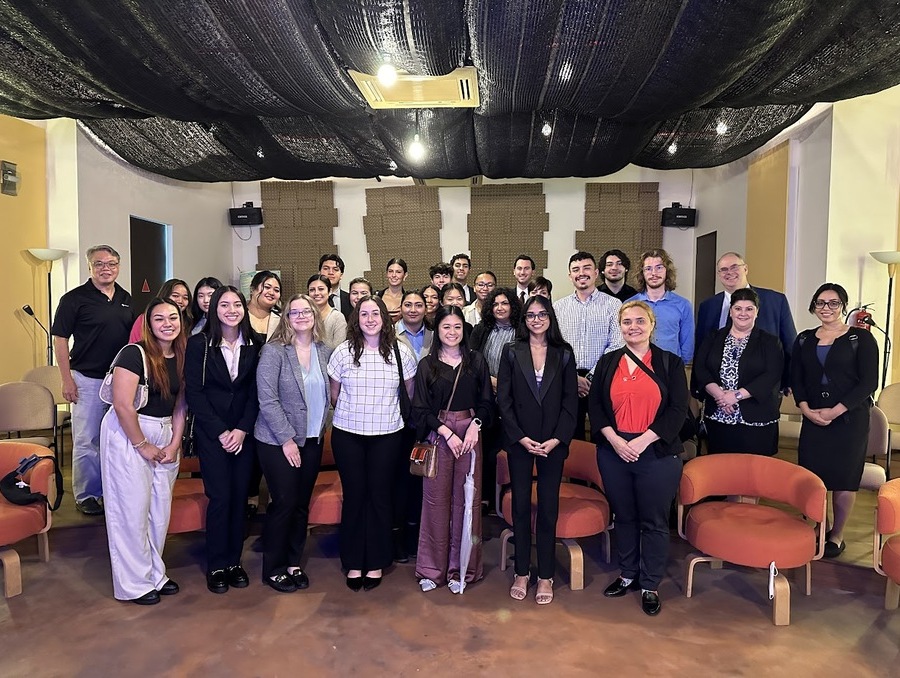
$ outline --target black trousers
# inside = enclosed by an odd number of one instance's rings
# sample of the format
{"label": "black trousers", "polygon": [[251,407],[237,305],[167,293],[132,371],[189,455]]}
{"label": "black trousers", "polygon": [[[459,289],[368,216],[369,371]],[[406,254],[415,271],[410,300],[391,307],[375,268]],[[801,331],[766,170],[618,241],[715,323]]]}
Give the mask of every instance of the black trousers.
{"label": "black trousers", "polygon": [[300,448],[301,467],[295,468],[289,464],[280,446],[258,442],[258,456],[268,485],[271,501],[267,511],[262,535],[263,541],[263,561],[262,574],[263,578],[285,573],[288,567],[300,567],[307,536],[310,501],[321,464],[322,444],[320,438],[307,438],[304,446]]}
{"label": "black trousers", "polygon": [[[577,402],[578,406],[576,415],[576,419],[574,435],[574,439],[581,440],[590,441],[591,437],[590,432],[586,432],[585,426],[588,413],[588,396],[583,397],[579,396]],[[589,371],[584,369],[578,369],[576,374],[580,377],[586,377]]]}
{"label": "black trousers", "polygon": [[237,454],[228,453],[217,443],[207,441],[199,449],[200,468],[206,495],[209,500],[206,517],[206,538],[207,566],[209,571],[221,569],[240,564],[245,532],[247,493],[249,479],[256,455],[255,439],[248,435],[244,441],[242,451]]}
{"label": "black trousers", "polygon": [[[683,465],[680,458],[673,455],[658,458],[650,447],[634,462],[626,462],[619,457],[605,440],[597,446],[598,464],[607,497],[615,517],[615,538],[622,577],[638,580],[642,589],[656,591],[665,572],[669,547],[669,511],[680,481]],[[622,434],[627,440],[628,434]]]}
{"label": "black trousers", "polygon": [[535,466],[537,470],[537,513],[535,523],[535,531],[537,544],[538,578],[547,579],[554,577],[556,529],[559,509],[559,492],[565,459],[568,453],[568,446],[560,444],[545,458],[528,453],[520,444],[514,443],[507,451],[512,493],[512,516],[515,535],[515,571],[517,576],[527,576],[530,572],[532,535],[531,512],[532,482]]}
{"label": "black trousers", "polygon": [[416,438],[416,430],[410,427],[405,427],[402,431],[402,441],[397,453],[394,480],[392,527],[405,532],[408,525],[418,525],[420,521],[422,504],[422,477],[410,474],[410,454]]}
{"label": "black trousers", "polygon": [[343,489],[343,499],[340,532],[340,554],[344,570],[361,570],[365,572],[388,567],[393,562],[392,543],[392,497],[398,449],[402,443],[402,431],[389,434],[368,436],[348,432],[334,427],[332,431],[332,446]]}
{"label": "black trousers", "polygon": [[502,425],[497,408],[494,408],[494,420],[490,426],[485,427],[482,431],[482,453],[483,457],[482,464],[482,498],[491,507],[495,503],[496,491],[496,476],[497,456],[503,445],[503,436]]}

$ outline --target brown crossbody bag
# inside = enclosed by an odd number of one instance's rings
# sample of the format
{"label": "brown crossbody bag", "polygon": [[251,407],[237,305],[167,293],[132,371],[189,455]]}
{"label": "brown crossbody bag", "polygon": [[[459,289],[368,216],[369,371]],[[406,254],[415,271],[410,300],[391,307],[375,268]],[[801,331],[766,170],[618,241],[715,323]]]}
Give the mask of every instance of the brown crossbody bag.
{"label": "brown crossbody bag", "polygon": [[[437,471],[437,433],[434,432],[429,438],[433,438],[434,442],[417,442],[413,447],[410,456],[410,470],[411,474],[428,478],[432,478],[436,477]],[[442,411],[447,411],[452,403],[462,369],[462,365],[460,365],[456,375],[451,393],[446,408]]]}

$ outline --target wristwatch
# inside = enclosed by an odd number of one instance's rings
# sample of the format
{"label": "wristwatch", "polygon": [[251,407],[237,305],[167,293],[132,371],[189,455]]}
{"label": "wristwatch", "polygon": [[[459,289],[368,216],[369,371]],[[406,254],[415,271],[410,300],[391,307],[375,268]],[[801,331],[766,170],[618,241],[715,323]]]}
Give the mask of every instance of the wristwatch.
{"label": "wristwatch", "polygon": [[744,396],[743,395],[740,391],[735,391],[735,399],[738,401],[742,400]]}
{"label": "wristwatch", "polygon": [[482,421],[481,419],[476,417],[472,419],[472,423],[474,423],[478,428],[480,431],[482,428]]}

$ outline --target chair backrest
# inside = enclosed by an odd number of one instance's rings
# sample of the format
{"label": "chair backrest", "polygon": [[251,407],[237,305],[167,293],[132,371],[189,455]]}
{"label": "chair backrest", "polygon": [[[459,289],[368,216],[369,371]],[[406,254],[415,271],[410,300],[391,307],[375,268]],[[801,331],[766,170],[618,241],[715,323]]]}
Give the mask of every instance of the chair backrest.
{"label": "chair backrest", "polygon": [[45,387],[52,393],[56,404],[69,404],[63,395],[61,374],[59,368],[55,366],[42,366],[36,367],[28,371],[23,377],[22,381],[35,383]]}
{"label": "chair backrest", "polygon": [[719,495],[739,495],[764,498],[788,504],[817,522],[825,520],[825,505],[826,489],[822,480],[809,470],[780,459],[751,454],[735,454],[725,453],[697,457],[685,464],[679,490],[679,501],[685,505],[693,504],[708,496]]}
{"label": "chair backrest", "polygon": [[876,531],[880,534],[889,535],[900,532],[900,478],[886,482],[879,488],[877,500],[877,514]]}
{"label": "chair backrest", "polygon": [[52,393],[46,387],[30,382],[10,382],[0,385],[0,431],[8,432],[48,429],[56,428],[56,404]]}
{"label": "chair backrest", "polygon": [[868,457],[887,457],[890,451],[890,429],[888,419],[884,412],[877,406],[873,406],[870,410],[870,421],[869,432],[866,455]]}
{"label": "chair backrest", "polygon": [[582,440],[572,440],[569,449],[569,454],[564,463],[563,476],[593,483],[602,490],[604,486],[597,463],[596,445]]}
{"label": "chair backrest", "polygon": [[798,421],[802,417],[802,413],[791,396],[781,398],[780,411],[781,415],[791,418],[797,418]]}
{"label": "chair backrest", "polygon": [[900,424],[900,383],[887,385],[880,393],[876,404],[884,413],[891,424]]}

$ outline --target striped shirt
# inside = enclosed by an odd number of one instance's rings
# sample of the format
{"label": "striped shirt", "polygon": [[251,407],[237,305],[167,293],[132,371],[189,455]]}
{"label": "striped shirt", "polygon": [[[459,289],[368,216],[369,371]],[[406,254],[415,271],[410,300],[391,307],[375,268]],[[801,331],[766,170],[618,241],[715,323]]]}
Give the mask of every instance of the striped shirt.
{"label": "striped shirt", "polygon": [[553,305],[563,337],[573,348],[577,369],[592,371],[602,355],[622,347],[624,343],[618,323],[618,313],[622,303],[617,299],[596,289],[583,303],[575,293],[556,301]]}

